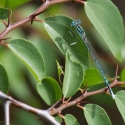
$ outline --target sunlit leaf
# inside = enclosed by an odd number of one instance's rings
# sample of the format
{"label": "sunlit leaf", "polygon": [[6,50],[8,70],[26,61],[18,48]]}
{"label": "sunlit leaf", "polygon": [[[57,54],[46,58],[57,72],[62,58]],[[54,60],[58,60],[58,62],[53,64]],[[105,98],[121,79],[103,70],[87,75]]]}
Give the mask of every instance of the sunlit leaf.
{"label": "sunlit leaf", "polygon": [[115,97],[115,101],[118,108],[121,114],[125,124],[125,91],[123,90],[118,92],[117,92]]}
{"label": "sunlit leaf", "polygon": [[9,48],[19,57],[28,68],[31,72],[38,82],[42,80],[43,78],[44,76],[45,78],[45,66],[44,61],[40,53],[36,47],[34,45],[27,41],[23,39],[14,39],[16,40],[12,40],[8,45]]}
{"label": "sunlit leaf", "polygon": [[69,97],[70,97],[77,92],[83,80],[83,71],[82,67],[79,63],[73,62],[70,58],[68,54],[66,56],[66,63],[65,72],[63,84],[63,91],[62,89],[64,97],[68,98]]}
{"label": "sunlit leaf", "polygon": [[53,16],[46,18],[45,22],[43,23],[44,25],[45,30],[46,30],[49,35],[53,40],[54,42],[64,55],[66,55],[66,53],[68,53],[72,59],[73,60],[79,62],[83,67],[85,69],[89,67],[89,62],[88,51],[85,45],[80,37],[76,32],[75,28],[71,27],[70,25],[73,20],[71,18],[61,15],[56,15],[58,16]]}
{"label": "sunlit leaf", "polygon": [[6,72],[3,66],[0,64],[0,91],[5,92],[3,93],[7,93],[8,92],[9,86],[8,77]]}
{"label": "sunlit leaf", "polygon": [[62,93],[59,85],[57,81],[50,77],[47,77],[43,79],[42,80],[41,82],[37,84],[37,90],[40,95],[44,101],[45,101],[47,105],[51,105],[58,101],[62,96]]}
{"label": "sunlit leaf", "polygon": [[29,36],[31,37],[27,39],[36,46],[39,50],[42,55],[45,62],[46,74],[48,76],[55,76],[53,72],[56,68],[57,66],[55,62],[55,60],[59,59],[60,58],[56,50],[55,51],[55,47],[52,45],[47,45],[50,44],[47,39],[46,41],[43,37],[41,38],[37,36],[31,35],[33,36]]}
{"label": "sunlit leaf", "polygon": [[111,52],[112,52],[116,59],[118,59],[121,63],[121,49],[124,36],[124,31],[123,20],[118,9],[111,1],[112,0],[87,0],[87,2],[85,2],[85,10],[88,17],[94,26],[100,34],[109,48]]}
{"label": "sunlit leaf", "polygon": [[84,114],[88,124],[91,125],[112,125],[110,120],[107,114],[104,109],[97,105],[93,104],[86,104],[84,107]]}

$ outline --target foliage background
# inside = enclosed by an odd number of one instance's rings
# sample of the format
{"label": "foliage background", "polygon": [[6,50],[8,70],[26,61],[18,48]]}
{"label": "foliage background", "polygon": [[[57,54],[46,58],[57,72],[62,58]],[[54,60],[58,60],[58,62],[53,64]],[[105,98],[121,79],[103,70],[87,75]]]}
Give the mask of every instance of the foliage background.
{"label": "foliage background", "polygon": [[[46,104],[42,100],[38,94],[36,90],[35,83],[36,83],[34,79],[26,68],[18,58],[8,49],[0,45],[0,62],[5,68],[8,74],[9,78],[10,86],[10,90],[9,94],[16,99],[35,107],[39,108],[44,109],[48,108]],[[114,58],[110,52],[107,48],[107,46],[103,44],[103,41],[97,32],[87,18],[84,12],[84,6],[79,4],[70,2],[69,3],[54,5],[47,11],[39,16],[39,20],[40,19],[44,20],[46,17],[51,16],[58,14],[63,14],[71,17],[75,19],[80,19],[82,22],[82,26],[85,30],[88,37],[101,59],[105,62],[112,77],[115,76],[115,69],[117,61]],[[63,56],[47,34],[43,27],[41,23],[34,22],[31,26],[29,23],[21,27],[16,29],[10,33],[9,33],[7,37],[13,37],[10,39],[20,38],[24,38],[30,41],[36,45],[40,50],[44,58],[46,65],[47,71],[47,75],[53,77],[58,80],[57,75],[56,60],[58,60],[60,64],[64,67],[65,63],[64,56]],[[90,102],[97,104],[103,107],[107,112],[111,120],[113,125],[118,125],[118,124],[122,125],[124,124],[122,119],[115,104],[111,98],[106,96],[101,95],[97,95],[99,96],[94,96],[86,100]],[[42,120],[37,120],[37,116],[33,115],[15,107],[11,106],[11,125],[28,125],[26,124],[34,125],[47,125],[47,123],[42,123]],[[38,8],[41,4],[41,0],[32,0],[31,2],[18,8],[14,10],[12,15],[11,22],[15,22],[28,16]],[[68,113],[73,114],[76,116],[81,125],[87,125],[81,110],[75,107],[71,107],[66,109],[61,113],[65,114]],[[112,0],[114,4],[118,7],[124,20],[125,20],[125,7],[124,9],[125,1],[123,0]],[[0,104],[0,125],[3,125],[4,117],[4,113],[3,108]],[[121,71],[125,66],[125,61],[121,64],[119,64],[119,76]],[[122,51],[122,55],[125,60],[125,41]],[[5,27],[1,22],[0,24],[0,33]],[[81,93],[79,93],[75,96],[77,96]],[[117,88],[117,90],[121,88]]]}

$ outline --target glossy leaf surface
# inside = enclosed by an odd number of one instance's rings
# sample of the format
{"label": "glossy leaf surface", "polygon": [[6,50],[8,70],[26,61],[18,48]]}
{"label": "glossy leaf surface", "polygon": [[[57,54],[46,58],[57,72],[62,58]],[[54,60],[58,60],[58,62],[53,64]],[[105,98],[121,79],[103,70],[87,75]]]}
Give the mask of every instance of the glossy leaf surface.
{"label": "glossy leaf surface", "polygon": [[70,25],[73,20],[70,18],[62,15],[59,15],[55,16],[46,18],[45,22],[43,23],[44,25],[44,27],[47,32],[54,42],[64,55],[66,55],[66,53],[68,53],[72,59],[73,60],[79,62],[83,67],[85,69],[89,67],[89,62],[88,51],[85,45],[80,37],[76,32],[75,28],[70,26]]}
{"label": "glossy leaf surface", "polygon": [[104,40],[106,44],[109,48],[112,53],[115,57],[117,59],[121,62],[121,49],[124,36],[124,33],[123,20],[117,7],[109,0],[87,0],[87,2],[85,2],[85,10],[88,17],[94,26],[100,34]]}
{"label": "glossy leaf surface", "polygon": [[125,91],[123,90],[118,92],[117,92],[115,96],[115,101],[118,108],[121,114],[125,124]]}
{"label": "glossy leaf surface", "polygon": [[78,90],[83,80],[83,71],[82,67],[79,63],[73,62],[70,58],[68,54],[66,56],[66,63],[65,72],[63,84],[63,91],[62,89],[64,97],[68,98],[69,97],[70,97],[75,94]]}
{"label": "glossy leaf surface", "polygon": [[110,120],[107,114],[104,109],[97,105],[93,104],[86,104],[84,107],[84,114],[88,124],[91,125],[112,125]]}
{"label": "glossy leaf surface", "polygon": [[47,77],[43,79],[42,80],[41,82],[37,84],[37,90],[40,95],[44,101],[45,101],[47,105],[51,105],[58,101],[60,98],[61,100],[62,94],[62,93],[59,85],[57,81],[50,77]]}
{"label": "glossy leaf surface", "polygon": [[44,76],[45,78],[45,66],[44,61],[40,53],[36,47],[34,45],[27,41],[23,39],[14,39],[16,40],[12,40],[8,45],[9,48],[19,57],[28,68],[31,72],[38,82],[42,80],[43,78]]}

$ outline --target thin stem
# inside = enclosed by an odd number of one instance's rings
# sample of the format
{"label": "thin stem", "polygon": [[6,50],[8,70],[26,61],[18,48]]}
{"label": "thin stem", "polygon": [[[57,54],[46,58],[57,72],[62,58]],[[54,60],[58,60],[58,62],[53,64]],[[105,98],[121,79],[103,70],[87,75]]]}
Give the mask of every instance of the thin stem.
{"label": "thin stem", "polygon": [[6,27],[7,27],[7,23],[3,20],[2,19],[1,23],[2,21],[5,26]]}
{"label": "thin stem", "polygon": [[22,26],[22,25],[32,21],[35,17],[37,15],[43,12],[44,10],[45,12],[45,9],[52,5],[59,3],[69,2],[73,0],[50,0],[52,1],[46,0],[34,13],[24,19],[21,20],[13,24],[9,24],[9,25],[0,35],[0,40],[3,39],[4,35],[5,36],[11,31],[18,27]]}
{"label": "thin stem", "polygon": [[81,0],[76,0],[74,1],[82,4],[85,4],[85,1]]}
{"label": "thin stem", "polygon": [[[0,99],[4,100],[8,100],[14,105],[19,108],[23,109],[31,113],[35,114],[39,116],[43,119],[47,121],[49,123],[53,125],[61,125],[54,119],[53,118],[49,113],[47,110],[42,110],[35,108],[32,107],[28,105],[16,100],[11,97],[7,96],[7,95],[0,91]],[[8,108],[4,108],[6,109],[6,112],[8,112]]]}
{"label": "thin stem", "polygon": [[[83,94],[74,100],[68,103],[65,103],[63,104],[59,107],[54,110],[51,110],[50,113],[52,115],[57,114],[60,110],[60,112],[64,109],[69,107],[72,106],[76,105],[84,99],[88,97],[102,93],[106,93],[107,95],[106,90],[109,88],[106,87],[92,92],[87,92],[87,91]],[[110,87],[114,87],[118,85],[125,85],[125,82],[121,82],[117,81],[116,82],[112,82],[110,85]]]}
{"label": "thin stem", "polygon": [[118,69],[118,64],[117,62],[116,69],[115,81],[117,81]]}
{"label": "thin stem", "polygon": [[60,104],[58,103],[62,100],[61,99],[54,104],[48,109],[47,110],[49,111],[53,109],[57,104]]}
{"label": "thin stem", "polygon": [[9,26],[10,22],[10,10],[8,8],[8,19],[7,28]]}
{"label": "thin stem", "polygon": [[10,125],[10,111],[9,113],[11,101],[5,101],[4,106],[5,119],[5,125]]}
{"label": "thin stem", "polygon": [[[21,108],[29,112],[40,116],[41,118],[54,125],[60,125],[59,123],[55,121],[51,115],[58,114],[64,109],[71,106],[77,105],[84,99],[90,96],[98,94],[103,93],[109,88],[106,87],[92,92],[87,92],[87,91],[83,94],[74,100],[70,102],[65,103],[55,109],[50,111],[48,110],[42,110],[35,108],[34,108],[23,103],[16,100],[11,97],[7,96],[7,95],[0,91],[0,99],[3,100],[7,100],[9,101],[14,105],[19,108]],[[114,87],[118,85],[125,85],[125,82],[114,81],[116,82],[112,82],[110,85],[110,87]],[[7,107],[6,109],[8,113],[9,104],[7,105],[8,109]]]}

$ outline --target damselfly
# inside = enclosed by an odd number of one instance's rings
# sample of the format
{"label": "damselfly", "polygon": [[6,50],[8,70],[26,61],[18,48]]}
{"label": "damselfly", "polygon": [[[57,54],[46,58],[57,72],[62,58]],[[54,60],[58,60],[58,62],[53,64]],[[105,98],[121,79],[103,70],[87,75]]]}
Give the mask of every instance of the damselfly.
{"label": "damselfly", "polygon": [[72,26],[74,26],[78,34],[79,34],[87,48],[92,57],[96,64],[105,82],[111,95],[114,100],[115,96],[110,86],[109,87],[109,83],[100,65],[95,55],[93,54],[95,53],[93,47],[92,49],[90,45],[92,44],[88,43],[87,37],[86,39],[86,35],[82,27],[79,25],[81,22],[80,20],[76,20],[72,22],[71,25]]}

